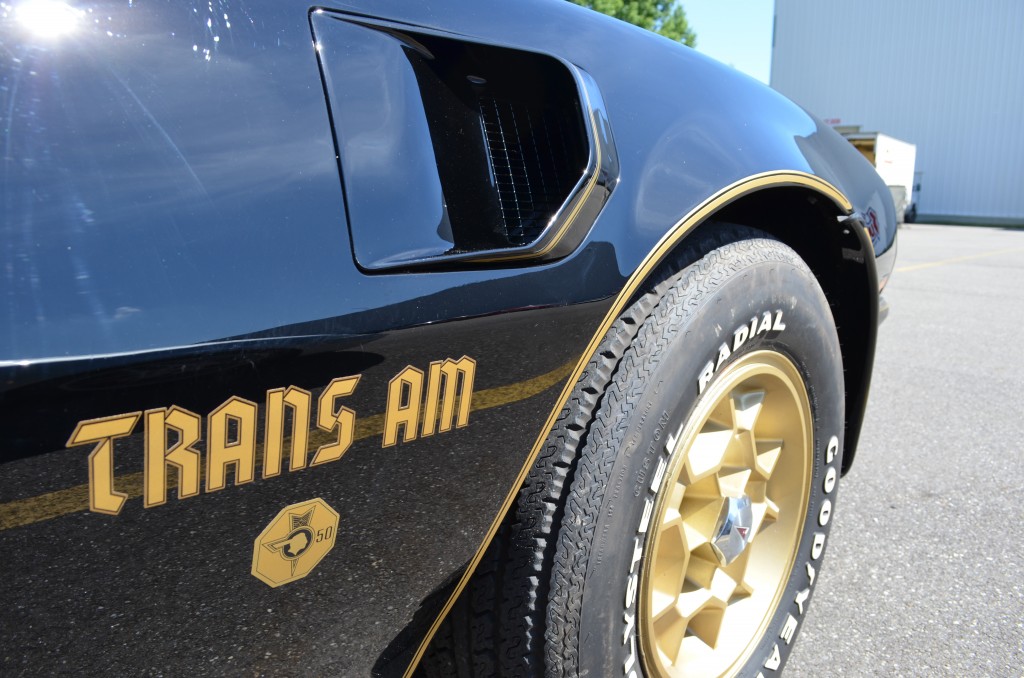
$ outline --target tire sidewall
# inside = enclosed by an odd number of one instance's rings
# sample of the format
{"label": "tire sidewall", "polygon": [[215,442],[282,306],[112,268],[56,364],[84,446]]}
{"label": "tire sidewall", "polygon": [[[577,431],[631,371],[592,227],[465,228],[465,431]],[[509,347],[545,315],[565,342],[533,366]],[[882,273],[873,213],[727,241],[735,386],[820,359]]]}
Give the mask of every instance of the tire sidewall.
{"label": "tire sidewall", "polygon": [[[794,565],[770,624],[738,675],[768,675],[784,667],[816,582],[829,530],[841,461],[843,426],[843,382],[840,352],[830,309],[812,274],[802,264],[767,260],[739,270],[716,289],[694,313],[676,326],[669,320],[663,331],[671,335],[665,348],[642,359],[650,369],[632,383],[624,396],[635,400],[631,415],[621,424],[620,435],[601,452],[613,465],[592,536],[584,588],[578,641],[580,676],[642,676],[638,630],[639,577],[644,563],[635,557],[646,543],[648,531],[643,530],[645,508],[658,499],[651,482],[659,463],[670,461],[666,438],[682,427],[717,378],[731,363],[756,350],[777,351],[791,360],[802,375],[811,405],[813,428],[813,454],[811,492]],[[736,332],[746,327],[747,339],[737,343]],[[712,376],[707,380],[707,363],[713,363]]]}

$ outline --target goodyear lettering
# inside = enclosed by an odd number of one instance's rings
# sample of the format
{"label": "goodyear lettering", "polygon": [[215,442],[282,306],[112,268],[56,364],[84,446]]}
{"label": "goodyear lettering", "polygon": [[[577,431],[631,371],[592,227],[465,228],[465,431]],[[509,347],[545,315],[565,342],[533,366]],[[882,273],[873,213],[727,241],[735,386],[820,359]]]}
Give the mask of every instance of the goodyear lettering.
{"label": "goodyear lettering", "polygon": [[[166,504],[168,491],[176,487],[179,500],[227,488],[230,473],[236,486],[254,481],[260,464],[262,479],[280,476],[287,458],[289,473],[340,460],[355,441],[357,414],[344,401],[355,392],[362,375],[333,379],[318,396],[314,420],[314,394],[296,386],[268,389],[264,405],[262,457],[257,442],[258,404],[234,395],[206,416],[205,450],[202,441],[203,416],[176,405],[82,421],[75,428],[65,446],[95,445],[88,457],[90,511],[118,516],[129,496],[115,488],[115,441],[130,436],[143,419],[143,504],[146,509]],[[406,442],[468,426],[477,361],[465,356],[431,363],[427,374],[409,365],[389,381],[382,446],[387,447]],[[311,429],[334,439],[311,450]]]}
{"label": "goodyear lettering", "polygon": [[[804,604],[806,601],[810,594],[810,590],[809,585],[808,587],[799,592],[795,598],[795,602],[798,608],[798,611],[801,615],[804,614]],[[814,582],[812,580],[809,584]]]}
{"label": "goodyear lettering", "polygon": [[791,614],[786,616],[787,617],[780,634],[780,638],[788,645],[791,643],[796,631],[798,623],[797,619]]}
{"label": "goodyear lettering", "polygon": [[[799,591],[793,599],[799,615],[803,616],[816,576],[816,570],[812,563],[822,557],[826,535],[822,532],[814,532],[809,554],[810,558],[805,563],[805,570],[807,577],[806,587]],[[831,465],[835,460],[839,450],[839,441],[837,436],[832,436],[827,445],[825,457],[826,468],[822,484],[825,495],[830,495],[835,488],[837,476],[837,468]],[[800,620],[792,614],[788,614],[778,636],[787,646],[791,643]],[[776,642],[763,663],[763,668],[773,672],[778,671],[781,665],[780,646]],[[823,501],[819,512],[818,523],[823,527],[828,524],[832,509],[831,499],[826,497]],[[763,671],[758,677],[763,678]]]}

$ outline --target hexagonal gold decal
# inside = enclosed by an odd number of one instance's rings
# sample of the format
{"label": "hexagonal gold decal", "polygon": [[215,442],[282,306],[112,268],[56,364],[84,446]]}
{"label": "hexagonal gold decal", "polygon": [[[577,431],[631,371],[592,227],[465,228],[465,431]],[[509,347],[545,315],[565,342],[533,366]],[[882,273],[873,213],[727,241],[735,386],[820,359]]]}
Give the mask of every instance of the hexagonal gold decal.
{"label": "hexagonal gold decal", "polygon": [[257,538],[254,544],[252,574],[270,586],[275,587],[303,578],[310,573],[335,544],[339,519],[339,515],[319,497],[312,500],[291,505],[281,510]]}

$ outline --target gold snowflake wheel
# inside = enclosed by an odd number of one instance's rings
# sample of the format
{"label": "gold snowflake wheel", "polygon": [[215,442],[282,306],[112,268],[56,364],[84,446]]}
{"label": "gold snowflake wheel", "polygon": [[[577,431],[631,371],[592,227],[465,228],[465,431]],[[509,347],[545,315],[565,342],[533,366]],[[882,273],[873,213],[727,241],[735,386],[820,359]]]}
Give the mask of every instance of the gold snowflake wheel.
{"label": "gold snowflake wheel", "polygon": [[672,453],[653,514],[640,584],[641,652],[647,676],[660,678],[726,676],[735,674],[752,653],[777,608],[794,563],[806,515],[810,493],[813,452],[810,401],[797,367],[781,353],[763,350],[747,354],[717,374],[678,436],[667,441]]}

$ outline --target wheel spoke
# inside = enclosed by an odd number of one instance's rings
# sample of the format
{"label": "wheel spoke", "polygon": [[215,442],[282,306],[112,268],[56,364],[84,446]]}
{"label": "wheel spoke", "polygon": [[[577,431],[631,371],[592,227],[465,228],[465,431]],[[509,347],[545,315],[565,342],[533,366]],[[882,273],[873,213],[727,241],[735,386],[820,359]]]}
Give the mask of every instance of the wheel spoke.
{"label": "wheel spoke", "polygon": [[751,528],[755,536],[779,519],[779,510],[776,504],[770,500],[766,499],[763,503],[756,504],[752,507],[754,512],[754,521]]}
{"label": "wheel spoke", "polygon": [[735,427],[737,431],[753,431],[763,406],[766,394],[763,390],[734,394],[732,398],[735,414]]}
{"label": "wheel spoke", "polygon": [[719,568],[717,560],[709,544],[705,543],[691,553],[686,572],[684,591],[688,589],[700,589],[709,590],[716,572]]}
{"label": "wheel spoke", "polygon": [[663,615],[654,621],[654,628],[661,642],[659,643],[661,651],[666,655],[670,663],[678,662],[688,624],[687,620],[679,614],[677,609],[674,605],[669,608],[670,614]]}
{"label": "wheel spoke", "polygon": [[697,589],[695,590],[681,593],[678,598],[675,606],[678,614],[689,623],[692,622],[693,618],[712,600],[712,593],[706,589]]}
{"label": "wheel spoke", "polygon": [[715,430],[704,430],[698,435],[687,452],[684,467],[681,474],[681,478],[685,485],[691,485],[717,471],[721,464],[724,456],[733,436],[732,429]]}
{"label": "wheel spoke", "polygon": [[780,439],[761,439],[756,442],[756,467],[758,471],[764,479],[769,479],[782,453],[783,441]]}
{"label": "wheel spoke", "polygon": [[725,611],[725,603],[709,597],[709,601],[689,622],[687,630],[704,642],[710,648],[714,649],[718,643]]}
{"label": "wheel spoke", "polygon": [[718,476],[719,491],[722,497],[729,497],[738,498],[744,496],[746,487],[752,472],[750,468],[724,467]]}

